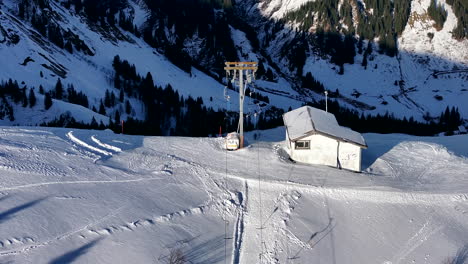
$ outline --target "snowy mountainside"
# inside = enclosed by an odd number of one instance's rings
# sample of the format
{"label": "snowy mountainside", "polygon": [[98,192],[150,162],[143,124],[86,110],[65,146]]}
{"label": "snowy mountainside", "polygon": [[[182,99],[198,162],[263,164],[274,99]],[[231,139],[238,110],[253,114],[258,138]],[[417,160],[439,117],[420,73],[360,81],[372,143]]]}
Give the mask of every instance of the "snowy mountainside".
{"label": "snowy mountainside", "polygon": [[[63,113],[68,111],[79,120],[89,122],[93,116],[100,120],[104,118],[90,110],[93,106],[98,109],[100,100],[104,98],[106,90],[119,94],[119,90],[114,88],[113,82],[114,74],[112,63],[114,56],[119,55],[122,60],[126,60],[131,64],[135,64],[139,75],[145,76],[147,72],[151,73],[156,85],[163,87],[169,84],[182,96],[201,97],[206,106],[215,108],[226,107],[226,102],[223,95],[224,85],[195,68],[189,73],[185,72],[173,64],[163,55],[151,47],[142,39],[120,29],[107,31],[89,22],[86,17],[76,14],[59,3],[54,1],[50,2],[51,11],[55,14],[57,23],[64,32],[72,31],[89,49],[89,54],[78,50],[74,45],[72,54],[58,47],[42,36],[27,22],[23,21],[17,17],[17,1],[2,1],[0,12],[0,40],[0,55],[5,63],[1,64],[0,80],[6,81],[10,78],[19,82],[21,87],[35,88],[36,94],[40,85],[44,87],[45,91],[53,90],[59,77],[65,86],[73,84],[76,90],[84,92],[89,98],[89,110],[87,114],[75,115],[74,107],[64,102],[54,107],[57,111],[39,116],[35,119],[30,117],[22,117],[22,109],[18,110],[16,121],[2,121],[7,124],[37,124],[51,120]],[[143,1],[128,1],[129,5],[124,11],[133,17],[133,21],[137,27],[143,27],[149,16],[148,12]],[[112,117],[118,109],[125,120],[127,116],[143,120],[145,116],[145,111],[140,101],[129,97],[134,113],[128,115],[122,111],[122,105],[107,110],[107,116]],[[38,110],[43,106],[42,96],[38,94]],[[300,104],[293,100],[289,99],[287,106]],[[237,100],[232,100],[231,104],[234,110],[237,104]],[[18,38],[17,44],[10,39]],[[272,98],[273,104],[276,98]]]}
{"label": "snowy mountainside", "polygon": [[[304,77],[309,73],[328,90],[340,94],[332,96],[343,106],[370,115],[389,113],[399,118],[431,119],[437,122],[437,118],[446,107],[457,107],[464,119],[468,114],[466,106],[468,72],[468,42],[466,38],[456,40],[451,36],[458,20],[451,6],[444,1],[438,1],[447,11],[446,21],[439,32],[432,26],[433,22],[427,15],[430,0],[410,1],[408,22],[396,39],[397,56],[388,56],[379,46],[379,37],[374,37],[368,46],[369,39],[354,33],[350,39],[353,64],[347,62],[339,66],[332,55],[322,52],[316,31],[323,21],[314,13],[307,16],[312,26],[304,31],[300,20],[289,21],[288,16],[293,12],[301,12],[302,8],[313,1],[298,0],[224,1],[222,5],[208,6],[214,10],[207,19],[193,14],[189,16],[199,20],[195,26],[186,24],[187,18],[172,11],[170,1],[162,1],[157,4],[143,0],[115,0],[121,9],[111,18],[98,17],[93,20],[82,11],[76,11],[75,1],[33,1],[22,10],[23,0],[4,0],[0,5],[0,55],[7,63],[1,64],[0,81],[17,80],[21,88],[35,88],[36,95],[40,85],[47,91],[53,90],[58,78],[62,78],[65,89],[70,85],[88,96],[89,106],[81,108],[81,113],[75,115],[67,102],[55,104],[53,113],[39,108],[44,104],[42,95],[38,95],[38,104],[33,109],[41,110],[36,118],[26,117],[28,110],[15,107],[16,121],[3,120],[2,124],[21,125],[47,122],[68,111],[78,120],[89,122],[94,117],[105,124],[118,113],[124,121],[127,117],[145,120],[148,109],[139,98],[124,95],[133,110],[125,112],[125,102],[106,107],[105,112],[98,110],[107,90],[118,95],[119,89],[114,88],[115,74],[112,61],[116,55],[134,65],[138,74],[143,77],[150,72],[156,85],[162,87],[169,84],[183,97],[201,97],[204,106],[219,109],[237,110],[237,93],[232,90],[225,91],[222,68],[224,60],[253,60],[261,63],[254,92],[265,98],[264,103],[284,110],[297,107],[306,102],[324,100],[323,92],[304,87]],[[342,37],[360,26],[359,14],[370,15],[375,11],[366,9],[372,0],[364,1],[336,1],[336,12],[342,12],[345,6],[351,6],[353,17],[351,21],[341,18],[336,24]],[[50,19],[52,27],[42,29],[36,25],[43,15]],[[61,30],[64,40],[50,40],[50,32],[57,32],[56,26]],[[247,113],[258,111],[258,104],[249,98]],[[104,19],[115,22],[116,26],[106,27]],[[38,2],[48,3],[47,8],[39,8]],[[194,1],[202,7],[207,1]],[[226,102],[226,91],[231,100]],[[119,25],[123,18],[127,24]],[[233,9],[225,7],[230,2]],[[182,14],[189,12],[189,5],[185,10]],[[33,9],[37,13],[33,20]]]}
{"label": "snowy mountainside", "polygon": [[[310,72],[314,78],[324,84],[325,89],[332,91],[339,90],[340,95],[339,102],[348,107],[366,113],[392,113],[399,117],[415,117],[420,121],[427,112],[432,116],[436,116],[448,106],[458,107],[463,117],[468,116],[468,110],[464,103],[468,95],[466,84],[468,79],[468,39],[456,40],[451,33],[457,25],[457,19],[451,6],[444,1],[437,1],[447,12],[447,17],[442,29],[438,30],[433,26],[434,22],[428,15],[430,0],[410,1],[409,17],[403,31],[396,40],[398,55],[391,57],[379,52],[379,38],[375,38],[372,47],[371,56],[367,56],[365,51],[356,53],[353,64],[347,63],[343,65],[344,74],[340,74],[340,66],[330,62],[330,56],[317,51],[317,29],[321,22],[317,13],[307,13],[302,20],[288,21],[290,13],[300,12],[305,5],[315,1],[244,1],[243,6],[243,13],[249,20],[252,26],[258,28],[260,41],[276,64],[290,76],[294,76],[300,68],[294,68],[293,55],[285,50],[296,50],[297,43],[306,42],[304,50],[306,58],[302,71],[302,76]],[[366,9],[366,1],[349,1],[353,9],[353,30],[358,29],[360,24],[357,7],[361,5],[368,14],[372,14],[372,10]],[[348,33],[349,27],[342,20],[337,26],[338,30]],[[305,29],[311,35],[305,38],[300,33],[306,23],[310,23],[312,27]],[[356,52],[359,44],[366,50],[368,39],[356,44]],[[330,1],[339,3],[336,10],[340,11],[346,1]],[[278,23],[284,23],[286,27],[277,29]],[[323,95],[311,95],[316,99],[323,99]],[[356,34],[355,41],[363,37]],[[363,66],[364,59],[367,66]],[[284,56],[285,51],[289,56]]]}
{"label": "snowy mountainside", "polygon": [[222,138],[150,137],[119,135],[111,132],[60,128],[4,127],[0,129],[0,239],[0,263],[165,263],[173,250],[178,250],[192,263],[264,263],[442,263],[448,259],[466,260],[466,237],[468,233],[468,182],[465,177],[468,167],[467,136],[439,137],[418,137],[394,134],[387,135],[364,134],[369,148],[363,152],[364,173],[355,173],[334,168],[291,163],[283,153],[284,128],[248,132],[249,147],[235,152],[225,152]]}

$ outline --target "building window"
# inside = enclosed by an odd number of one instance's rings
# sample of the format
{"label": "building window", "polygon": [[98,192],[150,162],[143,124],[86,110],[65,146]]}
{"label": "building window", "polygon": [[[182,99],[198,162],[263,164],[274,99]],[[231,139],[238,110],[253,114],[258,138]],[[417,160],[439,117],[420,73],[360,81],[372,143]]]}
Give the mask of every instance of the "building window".
{"label": "building window", "polygon": [[295,144],[295,149],[310,149],[310,142],[309,140],[305,141],[307,140],[302,140],[300,141],[296,141]]}

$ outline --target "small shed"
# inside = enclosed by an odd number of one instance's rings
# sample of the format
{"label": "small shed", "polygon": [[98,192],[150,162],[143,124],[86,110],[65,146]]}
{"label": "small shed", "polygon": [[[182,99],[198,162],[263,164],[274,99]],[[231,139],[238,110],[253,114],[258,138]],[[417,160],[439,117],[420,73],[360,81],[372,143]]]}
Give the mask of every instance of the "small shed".
{"label": "small shed", "polygon": [[305,106],[286,113],[282,116],[286,129],[287,150],[292,160],[305,163],[326,165],[356,171],[361,171],[361,150],[367,148],[366,142],[361,134],[350,129],[339,125],[334,115],[319,109],[308,106]]}

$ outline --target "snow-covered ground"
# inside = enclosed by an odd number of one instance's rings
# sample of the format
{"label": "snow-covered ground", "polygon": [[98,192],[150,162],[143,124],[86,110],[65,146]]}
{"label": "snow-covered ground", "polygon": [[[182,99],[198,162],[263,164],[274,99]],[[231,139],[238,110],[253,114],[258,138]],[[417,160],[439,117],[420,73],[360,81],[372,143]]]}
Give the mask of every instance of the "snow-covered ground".
{"label": "snow-covered ground", "polygon": [[438,137],[415,137],[404,135],[364,134],[369,149],[363,152],[363,173],[355,173],[322,166],[313,166],[289,162],[282,149],[284,128],[247,133],[249,147],[229,153],[222,149],[223,140],[219,138],[148,137],[119,135],[111,132],[56,128],[1,127],[0,133],[0,263],[165,263],[171,250],[179,248],[192,263],[441,263],[449,257],[454,257],[467,244],[468,230],[468,136]]}

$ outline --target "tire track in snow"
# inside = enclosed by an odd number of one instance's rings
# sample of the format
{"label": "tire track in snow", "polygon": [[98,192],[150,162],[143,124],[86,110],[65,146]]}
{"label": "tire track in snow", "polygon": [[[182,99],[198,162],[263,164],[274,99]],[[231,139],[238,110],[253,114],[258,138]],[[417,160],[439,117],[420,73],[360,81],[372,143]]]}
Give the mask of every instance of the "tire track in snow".
{"label": "tire track in snow", "polygon": [[88,149],[94,152],[96,152],[106,156],[112,156],[112,153],[109,152],[92,146],[81,140],[77,138],[73,135],[73,131],[71,131],[66,134],[66,135],[70,140],[76,144]]}

